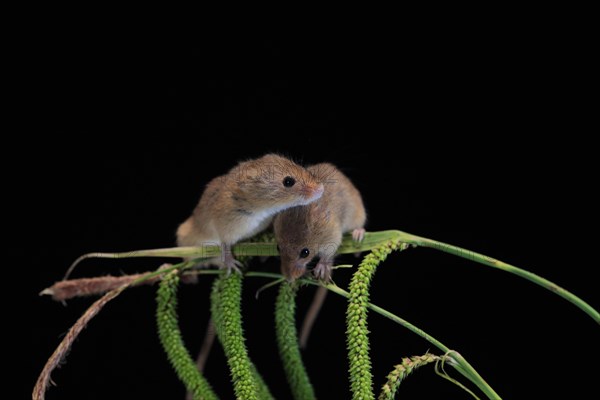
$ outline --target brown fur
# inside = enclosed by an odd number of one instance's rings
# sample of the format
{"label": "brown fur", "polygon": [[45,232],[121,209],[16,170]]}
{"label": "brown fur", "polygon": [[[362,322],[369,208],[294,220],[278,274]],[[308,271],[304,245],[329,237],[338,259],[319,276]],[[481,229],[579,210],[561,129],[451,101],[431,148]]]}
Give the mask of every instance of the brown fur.
{"label": "brown fur", "polygon": [[[321,279],[329,280],[333,258],[341,242],[343,233],[363,229],[366,219],[366,213],[360,193],[346,176],[331,164],[323,163],[307,168],[311,173],[324,182],[325,190],[320,199],[308,205],[290,208],[277,215],[274,221],[275,236],[280,249],[282,273],[290,280],[294,280],[305,274],[307,264],[316,256],[321,258],[314,271]],[[300,258],[300,251],[306,247],[310,253],[307,258]]]}
{"label": "brown fur", "polygon": [[[306,204],[319,198],[323,191],[323,184],[304,168],[284,157],[274,154],[268,154],[260,158],[239,163],[226,174],[213,179],[207,186],[191,216],[178,227],[177,234],[177,242],[179,246],[200,246],[208,244],[223,245],[225,249],[239,241],[257,234],[269,226],[275,213],[293,206]],[[284,187],[283,180],[288,176],[294,178],[296,182],[292,187]]]}

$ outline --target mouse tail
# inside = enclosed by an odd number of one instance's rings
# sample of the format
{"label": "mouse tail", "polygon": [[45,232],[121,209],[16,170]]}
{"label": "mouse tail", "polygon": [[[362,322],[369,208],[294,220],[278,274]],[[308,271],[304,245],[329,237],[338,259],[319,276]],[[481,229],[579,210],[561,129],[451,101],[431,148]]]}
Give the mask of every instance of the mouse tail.
{"label": "mouse tail", "polygon": [[314,296],[313,300],[305,317],[302,326],[299,341],[300,346],[303,350],[306,348],[308,339],[312,330],[312,328],[326,298],[328,290],[323,286],[319,286]]}

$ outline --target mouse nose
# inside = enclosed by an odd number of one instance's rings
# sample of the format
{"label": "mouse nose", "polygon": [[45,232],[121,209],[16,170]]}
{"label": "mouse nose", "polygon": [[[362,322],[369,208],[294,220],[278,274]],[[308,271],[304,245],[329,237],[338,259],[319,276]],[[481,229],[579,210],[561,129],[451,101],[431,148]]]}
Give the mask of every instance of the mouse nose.
{"label": "mouse nose", "polygon": [[306,185],[304,189],[304,197],[308,200],[314,200],[319,199],[322,195],[324,191],[324,185],[321,183],[319,183],[315,185]]}
{"label": "mouse nose", "polygon": [[305,274],[306,270],[303,266],[299,266],[294,263],[291,263],[288,267],[283,269],[284,270],[284,274],[288,282],[292,282],[300,278]]}

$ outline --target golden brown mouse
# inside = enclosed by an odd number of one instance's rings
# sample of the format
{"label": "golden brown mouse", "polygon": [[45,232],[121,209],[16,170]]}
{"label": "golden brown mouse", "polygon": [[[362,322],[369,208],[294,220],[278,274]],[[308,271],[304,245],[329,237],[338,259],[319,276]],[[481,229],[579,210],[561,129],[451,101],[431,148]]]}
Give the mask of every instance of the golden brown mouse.
{"label": "golden brown mouse", "polygon": [[326,281],[330,279],[333,260],[342,239],[342,235],[347,232],[352,232],[353,238],[358,241],[363,240],[365,229],[366,213],[360,193],[348,178],[334,166],[328,163],[322,163],[306,168],[325,184],[325,190],[321,198],[314,202],[304,206],[290,208],[280,213],[275,217],[274,226],[275,237],[278,244],[281,258],[281,271],[289,281],[293,281],[304,275],[307,270],[307,264],[316,257],[320,258],[314,270],[315,277]]}
{"label": "golden brown mouse", "polygon": [[[202,264],[214,264],[227,268],[229,272],[233,269],[239,271],[230,247],[239,241],[253,236],[268,227],[276,213],[290,207],[308,204],[320,198],[324,190],[323,184],[304,168],[284,157],[274,154],[269,154],[257,159],[241,162],[226,174],[218,177],[209,182],[191,216],[177,228],[177,245],[184,246],[220,245],[222,249],[222,257]],[[202,371],[211,349],[215,337],[213,322],[209,321],[203,344],[197,360],[197,367]]]}
{"label": "golden brown mouse", "polygon": [[236,261],[231,252],[231,246],[239,241],[253,236],[269,226],[275,214],[290,207],[306,205],[320,198],[324,190],[323,184],[313,175],[304,168],[290,160],[277,154],[269,154],[257,159],[241,162],[227,173],[214,179],[208,184],[191,216],[177,228],[177,245],[185,246],[221,245],[222,249],[221,261],[210,262],[231,270],[238,270]]}

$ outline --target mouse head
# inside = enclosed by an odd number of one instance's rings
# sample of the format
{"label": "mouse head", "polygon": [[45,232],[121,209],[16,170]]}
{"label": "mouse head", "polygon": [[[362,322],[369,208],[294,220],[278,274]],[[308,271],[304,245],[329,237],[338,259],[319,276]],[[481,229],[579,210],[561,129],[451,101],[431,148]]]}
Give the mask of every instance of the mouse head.
{"label": "mouse head", "polygon": [[281,260],[281,271],[288,281],[293,281],[303,276],[307,270],[307,265],[317,254],[316,246],[310,242],[311,232],[310,228],[306,223],[306,219],[302,209],[306,207],[295,207],[286,210],[276,216],[274,223],[274,227],[275,237],[277,242]]}
{"label": "mouse head", "polygon": [[337,235],[330,229],[331,224],[327,217],[318,212],[318,202],[309,205],[290,208],[278,214],[273,223],[274,231],[281,259],[281,272],[289,281],[293,281],[303,276],[307,271],[308,264],[316,257],[332,260],[341,241],[341,234]]}
{"label": "mouse head", "polygon": [[314,175],[301,166],[286,158],[275,154],[268,154],[260,158],[241,163],[232,170],[230,175],[232,179],[231,183],[233,187],[232,194],[253,204],[258,204],[266,208],[273,208],[282,210],[289,207],[308,204],[318,199],[322,196],[324,189],[323,183]]}
{"label": "mouse head", "polygon": [[278,250],[281,256],[281,271],[282,273],[288,281],[292,282],[301,277],[308,271],[307,265],[314,259],[315,249],[308,245],[300,245],[286,244],[284,245],[278,245]]}

